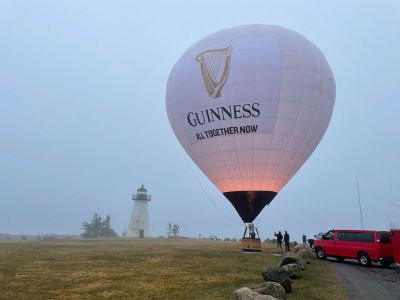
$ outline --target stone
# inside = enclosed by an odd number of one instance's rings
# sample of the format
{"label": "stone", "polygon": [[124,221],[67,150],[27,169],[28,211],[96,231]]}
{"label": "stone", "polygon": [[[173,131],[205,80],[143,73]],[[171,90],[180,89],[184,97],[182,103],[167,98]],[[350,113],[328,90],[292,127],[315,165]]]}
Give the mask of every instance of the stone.
{"label": "stone", "polygon": [[257,292],[247,287],[243,287],[234,291],[231,297],[231,300],[278,300],[278,299],[270,295],[264,295]]}
{"label": "stone", "polygon": [[[308,247],[306,247],[305,249],[304,247],[305,252],[307,253],[306,260],[307,264],[309,264],[311,259],[317,259],[317,257],[316,257],[314,249],[312,249]],[[301,250],[300,251],[304,250],[303,249]]]}
{"label": "stone", "polygon": [[306,249],[301,249],[303,250],[299,250],[296,254],[298,258],[300,257],[304,262],[309,263],[309,258],[310,254],[308,250]]}
{"label": "stone", "polygon": [[292,248],[292,250],[294,253],[298,252],[298,251],[306,248],[304,245],[300,244],[297,245]]}
{"label": "stone", "polygon": [[249,288],[261,294],[266,295],[270,295],[278,299],[282,300],[286,300],[287,298],[285,290],[279,283],[275,282],[265,282],[257,285],[249,286]]}
{"label": "stone", "polygon": [[279,263],[278,262],[278,267],[280,267],[287,264],[297,263],[298,259],[296,254],[292,252],[286,252]]}
{"label": "stone", "polygon": [[301,270],[298,264],[288,264],[279,268],[279,271],[284,271],[293,279],[297,279],[301,277]]}
{"label": "stone", "polygon": [[279,283],[285,290],[286,294],[291,292],[291,284],[292,280],[287,272],[283,271],[284,270],[279,270],[279,268],[266,268],[262,273],[262,275],[265,281],[270,281]]}
{"label": "stone", "polygon": [[[292,264],[294,263],[298,264],[301,270],[305,270],[306,268],[306,262],[303,258],[303,254],[297,255],[297,253],[290,252],[286,252],[284,256],[282,257],[281,261],[278,265],[278,267],[283,266],[288,264]],[[302,250],[298,251],[301,252]]]}

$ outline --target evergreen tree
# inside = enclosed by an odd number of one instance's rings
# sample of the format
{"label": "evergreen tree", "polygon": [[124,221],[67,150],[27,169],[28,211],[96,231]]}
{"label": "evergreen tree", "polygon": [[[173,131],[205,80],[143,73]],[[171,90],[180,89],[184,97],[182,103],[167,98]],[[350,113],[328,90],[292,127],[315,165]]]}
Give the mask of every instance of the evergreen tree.
{"label": "evergreen tree", "polygon": [[111,219],[109,215],[108,214],[104,220],[103,220],[101,216],[99,214],[95,213],[90,221],[91,222],[86,222],[86,221],[82,223],[82,229],[85,231],[80,235],[84,238],[88,238],[111,237],[115,237],[119,235],[111,228]]}
{"label": "evergreen tree", "polygon": [[174,224],[172,227],[172,233],[175,238],[179,236],[179,226],[178,224]]}
{"label": "evergreen tree", "polygon": [[169,239],[172,235],[172,226],[170,222],[168,225],[167,234],[167,235]]}
{"label": "evergreen tree", "polygon": [[100,236],[103,237],[115,237],[119,235],[111,228],[111,220],[110,215],[107,215],[105,219],[102,223],[102,226],[100,230]]}

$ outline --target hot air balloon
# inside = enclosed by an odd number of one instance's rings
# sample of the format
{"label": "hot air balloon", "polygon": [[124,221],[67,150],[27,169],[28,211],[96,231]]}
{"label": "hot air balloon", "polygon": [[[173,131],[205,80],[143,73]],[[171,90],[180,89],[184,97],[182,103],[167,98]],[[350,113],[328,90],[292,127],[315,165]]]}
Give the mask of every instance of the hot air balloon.
{"label": "hot air balloon", "polygon": [[247,25],[222,30],[205,37],[188,49],[177,62],[169,75],[166,94],[166,107],[169,120],[176,137],[191,158],[232,204],[245,223],[252,223],[265,206],[269,204],[303,164],[318,145],[326,130],[330,121],[335,100],[335,81],[331,70],[323,54],[314,44],[298,33],[278,26],[258,25]]}

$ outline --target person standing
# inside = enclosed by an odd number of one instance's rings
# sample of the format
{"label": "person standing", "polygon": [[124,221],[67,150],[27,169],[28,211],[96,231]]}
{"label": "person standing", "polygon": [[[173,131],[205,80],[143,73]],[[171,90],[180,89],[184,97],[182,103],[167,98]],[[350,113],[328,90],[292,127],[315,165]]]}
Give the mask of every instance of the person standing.
{"label": "person standing", "polygon": [[303,244],[305,247],[307,243],[307,239],[305,234],[303,234],[302,237]]}
{"label": "person standing", "polygon": [[249,236],[251,239],[255,239],[256,236],[255,229],[254,223],[253,225],[252,223],[248,225],[249,231]]}
{"label": "person standing", "polygon": [[290,239],[289,235],[286,230],[284,235],[285,249],[286,247],[286,252],[290,251],[289,241]]}
{"label": "person standing", "polygon": [[275,236],[277,241],[276,248],[276,253],[279,254],[277,253],[281,253],[283,252],[282,249],[282,244],[283,236],[281,232],[282,231],[278,231],[278,235],[275,231],[274,233],[274,237]]}

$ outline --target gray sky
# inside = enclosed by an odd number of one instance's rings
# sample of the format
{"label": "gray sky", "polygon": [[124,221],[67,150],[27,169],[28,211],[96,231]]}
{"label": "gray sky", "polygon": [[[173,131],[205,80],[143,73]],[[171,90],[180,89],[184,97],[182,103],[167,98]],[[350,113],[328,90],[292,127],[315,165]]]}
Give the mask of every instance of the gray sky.
{"label": "gray sky", "polygon": [[227,200],[190,161],[171,130],[165,110],[165,91],[167,78],[174,64],[187,48],[206,35],[227,27],[256,23],[278,25],[299,32],[317,45],[325,55],[334,73],[337,87],[337,97],[331,124],[317,149],[294,177],[256,220],[262,238],[271,237],[274,230],[288,230],[293,239],[300,239],[303,232],[310,235],[333,228],[361,228],[355,181],[359,181],[365,226],[372,229],[387,229],[390,222],[400,223],[400,198],[398,193],[400,157],[400,86],[399,82],[400,52],[400,5],[398,1],[257,1],[0,1],[0,232],[29,234],[44,233],[80,233],[82,221],[89,219],[94,212],[111,215],[113,227],[120,233],[127,226],[132,208],[131,194],[143,183],[152,195],[150,206],[150,225],[153,236],[165,235],[168,222],[181,224],[181,235],[192,236],[216,234],[220,237],[240,237],[243,231],[240,218]]}

